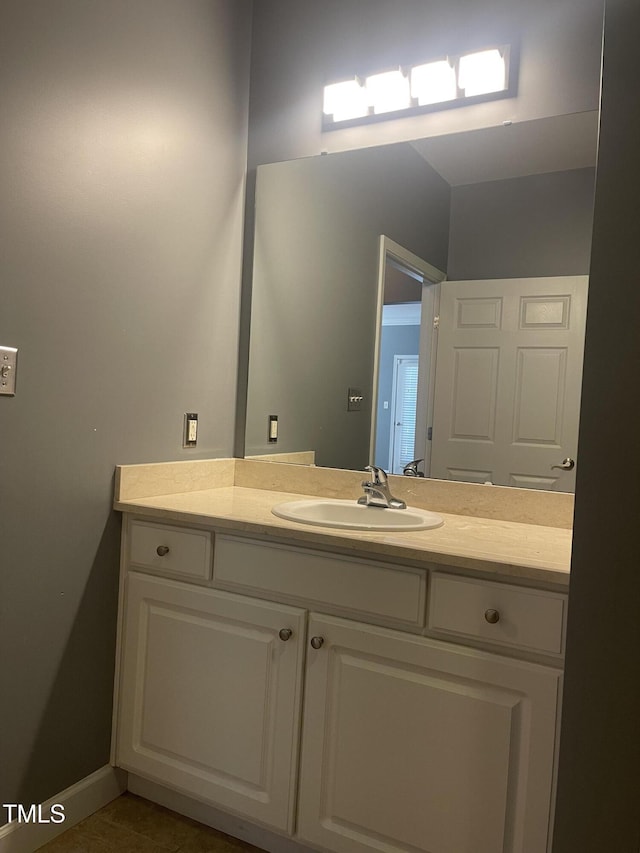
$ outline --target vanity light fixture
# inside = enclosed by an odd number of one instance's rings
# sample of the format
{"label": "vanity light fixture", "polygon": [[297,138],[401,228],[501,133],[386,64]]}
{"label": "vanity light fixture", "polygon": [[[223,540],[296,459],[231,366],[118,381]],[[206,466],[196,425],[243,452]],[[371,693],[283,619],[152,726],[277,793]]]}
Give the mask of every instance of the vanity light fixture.
{"label": "vanity light fixture", "polygon": [[399,67],[393,70],[333,83],[324,87],[324,111],[323,130],[334,129],[385,119],[418,114],[432,110],[449,108],[513,95],[513,77],[510,73],[511,48],[507,44],[439,59],[409,67]]}

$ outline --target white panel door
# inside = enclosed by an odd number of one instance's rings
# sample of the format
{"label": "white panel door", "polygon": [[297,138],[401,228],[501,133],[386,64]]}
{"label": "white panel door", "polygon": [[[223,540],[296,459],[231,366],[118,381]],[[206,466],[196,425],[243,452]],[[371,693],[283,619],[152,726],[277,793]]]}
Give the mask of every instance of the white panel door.
{"label": "white panel door", "polygon": [[320,649],[308,648],[298,825],[299,838],[316,847],[341,853],[362,853],[373,850],[397,853],[547,853],[560,672],[555,669],[529,664],[461,647],[333,618],[312,615],[308,635],[324,638]]}
{"label": "white panel door", "polygon": [[[120,766],[202,800],[231,809],[284,831],[292,831],[305,611],[294,608],[130,572],[128,579],[117,759]],[[278,633],[283,628],[292,630],[291,638],[283,642]]]}
{"label": "white panel door", "polygon": [[431,474],[435,478],[564,491],[575,490],[575,472],[551,468],[569,457],[576,460],[588,277],[584,276],[450,282],[442,284],[437,359]]}

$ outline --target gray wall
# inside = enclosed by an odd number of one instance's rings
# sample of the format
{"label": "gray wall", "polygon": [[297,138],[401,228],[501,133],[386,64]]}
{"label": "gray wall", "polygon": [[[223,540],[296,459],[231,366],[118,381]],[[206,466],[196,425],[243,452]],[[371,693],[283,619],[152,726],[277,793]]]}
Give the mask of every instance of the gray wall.
{"label": "gray wall", "polygon": [[594,169],[579,169],[457,187],[452,188],[448,276],[452,280],[588,274],[593,217]]}
{"label": "gray wall", "polygon": [[[261,0],[255,5],[251,101],[250,166],[330,151],[345,150],[451,132],[498,126],[505,120],[518,121],[597,109],[603,0],[456,0],[395,0]],[[322,89],[326,83],[438,56],[504,42],[520,45],[518,97],[432,113],[420,117],[382,122],[364,127],[323,133],[321,129]]]}
{"label": "gray wall", "polygon": [[[446,264],[449,211],[449,186],[408,144],[262,166],[258,171],[246,445],[246,454],[315,449],[317,464],[360,469],[369,462],[370,410],[376,313],[379,237],[382,233],[440,269]],[[361,412],[346,412],[348,387],[359,387],[366,397]],[[279,415],[279,439],[277,445],[267,444],[267,421],[270,414]]]}
{"label": "gray wall", "polygon": [[[19,347],[18,395],[0,399],[0,707],[0,802],[40,802],[108,762],[120,522],[111,511],[114,464],[225,455],[232,450],[243,202],[247,134],[250,3],[243,0],[59,0],[5,0],[0,6],[0,290],[0,343]],[[200,439],[196,452],[181,450],[182,415],[187,409],[201,413]]]}
{"label": "gray wall", "polygon": [[608,0],[605,26],[602,110],[578,459],[573,552],[554,853],[638,853],[640,846],[640,588],[638,520],[640,516],[640,445],[638,441],[640,342],[638,331],[640,316],[640,219],[637,206],[640,193],[640,88],[628,84],[635,72],[640,26],[640,6],[636,0]]}

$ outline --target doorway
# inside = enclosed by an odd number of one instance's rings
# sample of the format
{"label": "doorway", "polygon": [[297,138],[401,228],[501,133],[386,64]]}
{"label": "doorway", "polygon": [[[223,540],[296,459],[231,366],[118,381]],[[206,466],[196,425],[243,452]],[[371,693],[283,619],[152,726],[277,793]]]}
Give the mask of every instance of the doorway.
{"label": "doorway", "polygon": [[378,286],[378,305],[375,349],[370,458],[374,464],[393,473],[401,473],[404,466],[418,457],[425,459],[420,468],[428,477],[430,466],[427,432],[432,412],[435,375],[435,320],[438,308],[440,282],[445,279],[445,274],[384,235],[380,239]]}

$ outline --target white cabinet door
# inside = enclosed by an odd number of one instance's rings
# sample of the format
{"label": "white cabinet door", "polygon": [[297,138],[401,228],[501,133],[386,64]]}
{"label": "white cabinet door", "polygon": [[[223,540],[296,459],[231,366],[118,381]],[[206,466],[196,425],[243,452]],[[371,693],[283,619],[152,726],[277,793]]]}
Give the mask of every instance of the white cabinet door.
{"label": "white cabinet door", "polygon": [[[292,831],[295,776],[299,723],[305,611],[298,609],[130,572],[128,580],[117,756],[120,766],[203,800],[226,808],[282,830]],[[281,628],[293,632],[287,641],[279,637]]]}
{"label": "white cabinet door", "polygon": [[323,637],[320,649],[308,648],[298,830],[300,838],[322,849],[351,853],[373,850],[436,853],[544,853],[547,849],[556,729],[556,712],[560,674],[557,670],[335,618],[313,615],[309,625],[308,638]]}

